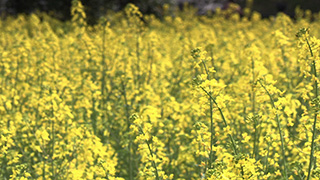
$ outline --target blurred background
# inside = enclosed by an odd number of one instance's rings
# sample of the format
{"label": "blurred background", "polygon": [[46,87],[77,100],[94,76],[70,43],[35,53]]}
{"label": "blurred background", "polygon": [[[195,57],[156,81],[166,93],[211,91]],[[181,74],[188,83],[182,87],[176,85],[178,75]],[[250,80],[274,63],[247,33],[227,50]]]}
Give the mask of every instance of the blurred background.
{"label": "blurred background", "polygon": [[[260,13],[261,13],[262,17],[268,17],[276,14],[281,11],[284,12],[294,18],[294,11],[297,6],[304,10],[308,9],[314,12],[319,12],[320,6],[320,0],[82,0],[82,2],[85,6],[88,19],[91,24],[96,22],[99,17],[106,14],[109,10],[118,11],[124,8],[127,3],[133,3],[137,5],[143,13],[148,14],[152,13],[161,18],[164,4],[169,4],[171,7],[182,8],[184,3],[190,4],[198,9],[198,14],[204,14],[209,11],[214,12],[217,7],[224,8],[228,3],[232,2],[237,3],[242,8],[246,7],[250,4],[251,9]],[[70,19],[70,12],[71,0],[0,0],[0,14],[3,18],[9,15],[16,15],[20,13],[24,13],[28,14],[37,11],[44,11],[61,20],[66,20]]]}

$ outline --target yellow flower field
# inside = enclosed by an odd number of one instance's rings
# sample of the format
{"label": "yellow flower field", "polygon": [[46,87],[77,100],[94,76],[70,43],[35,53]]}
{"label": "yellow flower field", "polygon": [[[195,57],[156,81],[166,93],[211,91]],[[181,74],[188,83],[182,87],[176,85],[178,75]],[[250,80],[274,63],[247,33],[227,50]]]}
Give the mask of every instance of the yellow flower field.
{"label": "yellow flower field", "polygon": [[172,12],[165,6],[164,17],[160,20],[151,15],[142,15],[137,7],[130,4],[121,12],[107,14],[94,26],[87,25],[83,6],[79,0],[72,0],[72,21],[61,22],[43,13],[10,17],[0,22],[0,179],[142,179],[292,179],[320,179],[319,115],[320,105],[319,89],[320,47],[320,15],[297,9],[295,21],[283,13],[269,19],[261,19],[260,14],[246,9],[244,18],[221,10],[210,16],[196,16],[193,8]]}

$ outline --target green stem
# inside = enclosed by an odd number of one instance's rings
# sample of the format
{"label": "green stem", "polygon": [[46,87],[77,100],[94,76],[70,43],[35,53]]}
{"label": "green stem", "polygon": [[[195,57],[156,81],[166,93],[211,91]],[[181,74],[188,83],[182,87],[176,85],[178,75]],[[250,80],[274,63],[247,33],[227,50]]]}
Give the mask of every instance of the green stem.
{"label": "green stem", "polygon": [[105,52],[106,51],[106,47],[105,43],[106,39],[106,28],[105,26],[107,25],[104,25],[103,28],[102,45],[102,60],[101,58],[102,71],[101,88],[100,87],[101,91],[102,103],[100,103],[102,107],[103,103],[104,105],[105,95],[104,97],[105,92],[106,82],[106,75],[108,64],[107,66]]}
{"label": "green stem", "polygon": [[[130,120],[129,122],[130,111],[127,96],[126,90],[126,86],[124,82],[121,79],[122,93],[124,98],[125,104],[125,109],[127,124],[127,131],[131,130],[130,129]],[[132,138],[130,134],[129,135],[129,139],[128,152],[129,170],[129,179],[132,180],[133,178],[133,172],[132,155],[131,151],[132,147]]]}
{"label": "green stem", "polygon": [[[158,171],[156,162],[153,160],[152,159],[152,164],[155,169],[156,177],[157,180],[161,180],[160,179]],[[155,156],[151,148],[150,144],[148,140],[145,140],[146,143],[148,147],[149,152],[152,158],[154,157],[152,156]],[[142,128],[140,127],[142,126],[138,126],[139,129],[141,133],[145,136],[145,133],[144,133]]]}
{"label": "green stem", "polygon": [[150,84],[150,82],[152,75],[152,69],[154,61],[154,56],[153,43],[151,43],[151,46],[149,43],[149,48],[147,49],[149,49],[148,53],[149,51],[148,60],[150,61],[149,68],[149,73],[147,81],[147,84]]}
{"label": "green stem", "polygon": [[[212,160],[213,155],[213,137],[214,133],[213,130],[214,132],[213,125],[213,102],[211,98],[209,98],[210,104],[210,130],[211,134],[210,141],[210,150],[209,165],[208,165],[210,169],[213,159]],[[205,69],[207,76],[207,80],[210,80],[211,79],[210,76],[208,69],[205,62],[202,59],[202,63]],[[210,89],[211,91],[211,86],[209,87]]]}
{"label": "green stem", "polygon": [[[309,180],[311,175],[313,161],[314,159],[314,142],[316,134],[316,129],[317,117],[317,113],[316,111],[314,116],[313,131],[311,146],[311,150],[309,163],[308,174],[307,180]],[[318,84],[317,79],[315,79],[314,87],[315,95],[316,99],[318,96]],[[317,78],[317,76],[315,60],[314,61],[313,59],[312,64],[313,75]],[[310,44],[307,38],[306,37],[306,41],[308,45],[308,47],[310,51],[311,57],[314,57]],[[315,161],[314,163],[316,163]]]}
{"label": "green stem", "polygon": [[268,165],[269,151],[270,149],[270,144],[268,141],[267,154],[265,161],[265,172],[267,175]]}
{"label": "green stem", "polygon": [[[221,109],[215,100],[210,93],[201,86],[200,87],[210,98],[216,106],[218,108],[218,112],[219,111],[223,121],[225,125],[226,128],[228,125],[223,113]],[[235,154],[238,155],[238,153],[235,142],[233,138],[229,133],[228,136],[230,139],[231,140],[233,149]]]}
{"label": "green stem", "polygon": [[[283,157],[284,171],[285,179],[289,179],[287,177],[287,173],[286,160],[285,156],[284,141],[281,129],[281,126],[278,113],[276,111],[276,119],[279,133],[281,141],[282,159]],[[261,85],[268,95],[270,99],[272,106],[275,110],[277,109],[274,102],[272,95],[270,93],[262,83],[263,82],[259,81],[260,85]]]}
{"label": "green stem", "polygon": [[139,43],[140,34],[137,34],[136,50],[137,64],[137,78],[136,82],[137,80],[138,90],[140,91],[141,75],[140,68],[141,70],[141,64],[140,60],[141,62],[140,55],[140,41]]}
{"label": "green stem", "polygon": [[[29,120],[25,120],[24,122],[26,123],[29,129],[33,135],[39,143],[39,145],[42,151],[43,155],[39,155],[39,160],[40,158],[43,163],[43,166],[42,171],[43,169],[42,176],[45,180],[46,172],[45,168],[46,164],[46,158],[44,158],[48,156],[45,150],[45,148],[41,142],[37,137],[35,132],[31,126]],[[5,159],[4,162],[6,161]],[[4,164],[6,164],[5,162]]]}
{"label": "green stem", "polygon": [[52,125],[52,158],[51,156],[52,160],[51,162],[52,170],[52,175],[53,179],[56,179],[55,174],[54,161],[53,156],[54,158],[55,143],[55,131],[54,120],[51,121]]}
{"label": "green stem", "polygon": [[252,88],[251,86],[252,90],[252,111],[254,123],[254,144],[252,156],[257,159],[257,153],[258,155],[257,151],[258,147],[257,146],[257,122],[255,115],[255,75],[254,71],[255,67],[254,59],[252,57]]}

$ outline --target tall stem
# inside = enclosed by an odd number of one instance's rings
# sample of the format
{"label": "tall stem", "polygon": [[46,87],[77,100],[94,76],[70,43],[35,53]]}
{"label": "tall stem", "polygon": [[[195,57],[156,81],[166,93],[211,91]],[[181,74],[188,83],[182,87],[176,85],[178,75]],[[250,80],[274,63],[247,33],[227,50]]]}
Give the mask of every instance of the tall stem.
{"label": "tall stem", "polygon": [[102,103],[100,103],[102,107],[104,104],[105,97],[104,94],[105,96],[106,79],[106,74],[107,68],[105,52],[106,50],[105,42],[106,36],[106,24],[104,24],[103,28],[102,45],[102,57],[101,61],[102,71],[101,87],[100,90],[101,88]]}
{"label": "tall stem", "polygon": [[[209,96],[210,106],[210,131],[211,135],[210,140],[210,152],[209,163],[209,167],[210,169],[213,159],[212,160],[213,155],[213,136],[214,132],[212,131],[214,131],[213,126],[213,102],[211,98]],[[205,69],[207,76],[207,80],[210,80],[211,79],[210,76],[208,69],[205,62],[202,59],[202,63]],[[211,91],[211,87],[209,87],[210,89]]]}
{"label": "tall stem", "polygon": [[[155,170],[156,178],[156,180],[160,180],[159,174],[158,172],[157,165],[153,158],[155,155],[152,150],[151,147],[151,146],[148,140],[145,140],[146,144],[147,144],[150,155],[152,158],[152,164]],[[142,128],[140,127],[142,126],[138,126],[139,129],[142,134],[145,135],[145,133],[144,133]]]}
{"label": "tall stem", "polygon": [[[51,159],[52,158],[51,162],[52,170],[52,179],[56,179],[55,174],[54,161],[53,156],[54,158],[55,144],[55,130],[54,119],[51,120],[52,130],[52,155]],[[52,111],[53,113],[53,108]]]}
{"label": "tall stem", "polygon": [[[127,131],[129,132],[130,130],[130,120],[129,122],[130,111],[127,97],[126,86],[122,79],[121,81],[122,91],[122,93],[124,98],[125,104],[125,109],[127,124]],[[129,138],[128,153],[129,170],[129,179],[132,180],[133,178],[133,168],[132,159],[133,159],[131,151],[132,147],[132,138],[130,134],[129,133]]]}
{"label": "tall stem", "polygon": [[[311,146],[311,150],[309,163],[308,174],[307,180],[309,180],[311,175],[313,161],[314,159],[314,142],[316,134],[316,130],[317,116],[317,112],[315,112],[314,119],[313,128],[312,130],[313,132]],[[312,64],[312,68],[313,74],[315,78],[314,88],[315,94],[315,98],[319,97],[318,96],[318,87],[317,76],[315,60],[313,58]],[[310,53],[312,58],[314,57],[313,52],[311,48],[310,44],[307,38],[306,37],[306,42],[307,42]]]}
{"label": "tall stem", "polygon": [[[219,111],[223,121],[225,125],[226,128],[228,125],[223,113],[221,109],[215,100],[210,93],[201,86],[200,87],[210,98],[216,106],[218,108],[218,112]],[[232,134],[228,134],[229,139],[231,140],[232,146],[233,149],[235,154],[238,155],[238,153],[236,145],[234,140],[232,136],[230,135]]]}
{"label": "tall stem", "polygon": [[140,41],[139,43],[140,34],[137,34],[136,50],[137,64],[137,87],[138,91],[140,91],[141,79],[141,73],[140,71],[141,67],[140,50]]}
{"label": "tall stem", "polygon": [[264,169],[265,167],[264,171],[267,175],[268,169],[268,162],[269,154],[270,146],[270,142],[268,142],[267,153],[266,160],[265,158]]}
{"label": "tall stem", "polygon": [[257,151],[258,147],[257,142],[257,122],[255,115],[255,71],[254,73],[255,65],[253,57],[252,59],[252,100],[251,98],[252,102],[252,110],[254,126],[254,144],[252,156],[257,159],[257,153],[258,155]]}
{"label": "tall stem", "polygon": [[[286,157],[285,159],[284,139],[282,133],[281,126],[278,113],[276,113],[276,119],[279,133],[281,141],[282,158],[283,158],[284,171],[285,179],[288,179],[287,176]],[[276,110],[276,107],[272,96],[265,86],[263,85],[261,81],[259,81],[259,82],[264,89],[268,95],[269,97],[273,108]]]}

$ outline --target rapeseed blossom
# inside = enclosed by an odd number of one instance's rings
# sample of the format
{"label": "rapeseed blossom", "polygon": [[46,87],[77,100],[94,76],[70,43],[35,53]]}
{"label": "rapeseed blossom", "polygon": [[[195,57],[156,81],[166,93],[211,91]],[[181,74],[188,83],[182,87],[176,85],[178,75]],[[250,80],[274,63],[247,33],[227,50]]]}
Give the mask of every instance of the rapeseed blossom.
{"label": "rapeseed blossom", "polygon": [[131,3],[122,12],[111,12],[99,20],[98,24],[91,26],[86,23],[84,7],[79,0],[73,0],[71,10],[72,18],[71,22],[61,22],[42,13],[12,17],[0,21],[0,104],[0,179],[200,179],[307,179],[319,179],[319,131],[318,114],[320,106],[318,94],[319,52],[320,48],[319,15],[297,9],[296,21],[281,13],[271,19],[261,19],[261,15],[246,8],[244,17],[221,9],[213,16],[194,16],[195,10],[187,6],[184,11],[166,11],[162,20],[150,15],[144,15]]}

